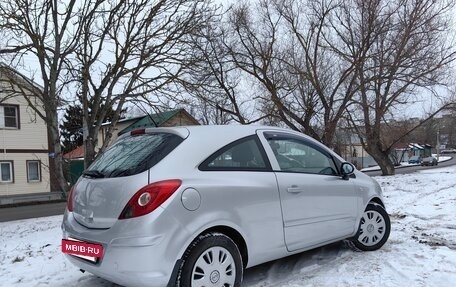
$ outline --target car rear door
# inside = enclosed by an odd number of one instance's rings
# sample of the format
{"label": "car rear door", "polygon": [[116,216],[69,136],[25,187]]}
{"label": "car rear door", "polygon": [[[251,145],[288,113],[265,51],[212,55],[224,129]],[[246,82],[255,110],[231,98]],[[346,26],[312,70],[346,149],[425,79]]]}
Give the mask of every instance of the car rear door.
{"label": "car rear door", "polygon": [[351,180],[342,180],[335,162],[329,151],[312,141],[294,134],[284,132],[262,131],[260,136],[270,159],[278,184],[281,202],[285,242],[288,250],[293,251],[314,246],[319,244],[348,236],[354,232],[356,216],[355,188]]}

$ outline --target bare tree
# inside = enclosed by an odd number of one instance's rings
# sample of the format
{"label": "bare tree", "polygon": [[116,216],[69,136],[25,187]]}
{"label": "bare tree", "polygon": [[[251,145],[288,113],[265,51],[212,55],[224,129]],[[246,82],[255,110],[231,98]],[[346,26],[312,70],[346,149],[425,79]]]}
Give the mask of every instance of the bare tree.
{"label": "bare tree", "polygon": [[339,1],[304,1],[288,0],[286,1],[275,1],[275,8],[285,21],[286,31],[290,33],[289,45],[288,50],[291,56],[283,58],[289,74],[288,78],[290,90],[294,90],[293,95],[293,102],[300,105],[293,112],[297,114],[304,111],[303,122],[304,131],[328,145],[334,147],[336,143],[336,130],[356,89],[355,81],[356,75],[353,62],[346,61],[331,49],[330,43],[333,32],[329,24],[334,17],[335,10],[340,5]]}
{"label": "bare tree", "polygon": [[[435,88],[446,83],[450,66],[456,56],[454,47],[447,37],[449,30],[450,13],[455,1],[442,1],[438,2],[431,0],[418,1],[406,0],[389,1],[377,0],[353,0],[343,2],[336,11],[337,18],[330,23],[335,32],[333,49],[343,58],[355,64],[358,88],[352,105],[348,110],[348,116],[365,149],[379,164],[384,175],[394,174],[394,166],[389,156],[394,144],[410,132],[394,134],[388,123],[392,121],[400,108],[415,101],[417,95],[425,93],[435,93]],[[443,105],[431,113],[431,117],[448,105]]]}
{"label": "bare tree", "polygon": [[[252,90],[246,90],[244,76],[232,60],[230,56],[229,49],[225,44],[229,37],[227,28],[220,24],[223,19],[223,15],[216,15],[206,28],[202,30],[200,35],[196,35],[192,40],[193,49],[192,56],[194,63],[186,72],[186,76],[183,85],[191,97],[186,97],[185,102],[193,106],[195,111],[202,112],[205,116],[202,118],[204,123],[226,123],[229,121],[233,121],[243,124],[249,124],[258,122],[266,117],[263,115],[254,113],[255,98],[252,94]],[[206,117],[210,114],[210,118]]]}
{"label": "bare tree", "polygon": [[[65,192],[69,188],[64,178],[62,165],[63,163],[60,142],[57,108],[62,104],[64,90],[68,79],[65,76],[65,69],[68,56],[73,53],[78,41],[78,26],[73,26],[75,19],[75,13],[79,9],[75,0],[63,2],[55,0],[41,0],[37,1],[25,0],[13,0],[11,1],[1,1],[0,6],[0,32],[3,38],[0,48],[0,55],[9,55],[11,66],[24,60],[24,55],[32,57],[37,64],[36,78],[29,79],[24,77],[19,81],[12,82],[16,89],[28,101],[29,105],[47,124],[51,144],[50,149],[55,155],[50,163],[50,168],[55,170],[55,178],[50,180],[57,180],[59,186],[51,186],[52,189],[59,189]],[[44,88],[29,88],[35,86],[31,80],[36,80]],[[42,105],[43,109],[36,106],[35,98]],[[27,85],[22,84],[29,81]]]}
{"label": "bare tree", "polygon": [[[156,1],[142,0],[140,1],[108,1],[100,4],[90,13],[81,16],[81,20],[84,24],[82,30],[82,40],[76,51],[75,72],[74,77],[78,79],[81,93],[80,97],[85,111],[84,115],[85,147],[85,165],[89,165],[95,158],[97,145],[101,144],[101,152],[109,145],[113,130],[125,103],[132,99],[140,97],[148,97],[158,93],[165,93],[172,83],[176,82],[183,69],[192,63],[188,59],[190,37],[197,34],[206,24],[212,14],[212,9],[209,1],[202,0]],[[116,111],[102,143],[98,143],[98,133],[105,114],[113,107]],[[93,109],[89,112],[87,108],[89,102],[93,102]]]}
{"label": "bare tree", "polygon": [[[0,32],[6,39],[0,49],[1,55],[8,55],[12,64],[24,62],[25,56],[35,58],[37,63],[36,79],[44,88],[33,90],[31,96],[39,98],[46,112],[36,112],[47,122],[55,156],[54,162],[60,189],[67,190],[62,168],[62,155],[60,147],[57,110],[65,101],[65,91],[70,95],[66,99],[73,100],[78,98],[84,108],[85,159],[88,166],[95,158],[99,128],[107,112],[115,109],[111,127],[115,126],[125,103],[131,99],[139,97],[151,97],[155,94],[164,93],[179,76],[185,66],[192,64],[189,59],[190,35],[197,34],[212,15],[211,0],[181,0],[177,1],[159,0],[153,1],[99,0],[72,1],[66,2],[54,0],[16,0],[0,3]],[[113,130],[109,129],[99,151],[103,151],[109,143]],[[23,95],[30,100],[29,92]],[[33,103],[29,100],[30,105],[33,109]]]}
{"label": "bare tree", "polygon": [[287,125],[293,129],[297,130],[301,130],[299,123],[303,121],[300,116],[294,113],[289,107],[290,103],[286,97],[291,93],[287,90],[286,81],[286,75],[282,71],[282,57],[285,55],[281,51],[280,31],[281,16],[274,12],[272,5],[269,1],[260,1],[255,7],[255,12],[252,12],[252,8],[247,4],[240,4],[232,6],[228,14],[227,23],[224,23],[229,29],[225,38],[223,44],[228,54],[229,60],[238,70],[242,71],[251,94],[255,94],[254,89],[256,88],[256,102],[260,105],[258,109],[264,115],[270,117],[279,117]]}
{"label": "bare tree", "polygon": [[[217,106],[212,105],[210,102],[202,98],[196,97],[191,102],[186,105],[189,107],[189,113],[193,115],[198,121],[200,123],[204,125],[225,125],[230,123],[233,119],[229,113],[223,112],[223,110],[217,109]],[[228,106],[228,103],[216,104],[222,107]]]}
{"label": "bare tree", "polygon": [[[224,95],[230,99],[231,107],[227,111],[239,114],[236,103],[241,97],[240,92],[226,83],[230,74],[241,75],[251,94],[256,94],[258,97],[250,97],[257,107],[258,118],[268,123],[277,125],[284,124],[293,129],[302,131],[330,146],[335,144],[335,135],[338,124],[343,116],[355,89],[355,73],[354,64],[338,58],[338,54],[332,50],[328,43],[329,31],[329,19],[337,5],[332,3],[327,4],[323,1],[311,1],[307,2],[290,0],[284,1],[262,0],[252,6],[245,4],[234,5],[229,10],[219,34],[209,37],[200,50],[204,51],[204,59],[208,66],[205,80],[225,91]],[[214,48],[212,42],[218,43]],[[213,75],[219,75],[215,80]]]}

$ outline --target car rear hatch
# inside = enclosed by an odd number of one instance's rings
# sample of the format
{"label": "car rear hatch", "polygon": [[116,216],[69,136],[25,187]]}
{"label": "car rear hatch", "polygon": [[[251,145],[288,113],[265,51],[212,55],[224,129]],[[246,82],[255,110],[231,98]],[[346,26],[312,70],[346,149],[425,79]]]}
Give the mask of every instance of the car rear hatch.
{"label": "car rear hatch", "polygon": [[118,219],[122,211],[132,196],[143,187],[149,184],[149,174],[148,170],[172,152],[189,134],[188,130],[184,128],[168,129],[158,129],[135,130],[125,136],[120,137],[117,142],[97,158],[93,163],[83,174],[74,187],[72,196],[73,214],[76,220],[81,224],[89,228],[104,229],[110,228]]}

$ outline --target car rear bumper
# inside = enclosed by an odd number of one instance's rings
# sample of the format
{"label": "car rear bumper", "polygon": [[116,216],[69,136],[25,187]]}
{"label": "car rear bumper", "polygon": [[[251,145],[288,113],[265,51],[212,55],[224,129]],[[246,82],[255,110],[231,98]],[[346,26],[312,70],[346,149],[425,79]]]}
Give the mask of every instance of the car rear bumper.
{"label": "car rear bumper", "polygon": [[89,229],[78,223],[70,213],[66,212],[62,223],[63,239],[72,238],[83,241],[103,245],[103,256],[96,264],[72,255],[65,254],[69,261],[79,268],[115,283],[127,286],[137,286],[162,287],[168,284],[175,264],[179,257],[179,248],[169,247],[170,237],[177,237],[174,232],[180,231],[181,235],[184,229],[176,222],[168,222],[165,229],[159,222],[148,226],[151,228],[144,228],[144,218],[140,221],[133,219],[119,221],[109,229]]}

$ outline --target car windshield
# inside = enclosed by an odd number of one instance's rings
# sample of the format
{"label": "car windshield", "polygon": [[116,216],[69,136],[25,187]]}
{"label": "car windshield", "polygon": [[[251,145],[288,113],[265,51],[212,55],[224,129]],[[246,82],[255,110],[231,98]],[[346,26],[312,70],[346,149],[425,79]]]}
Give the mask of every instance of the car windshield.
{"label": "car windshield", "polygon": [[152,134],[145,134],[125,137],[121,139],[97,158],[92,164],[84,173],[84,175],[97,178],[108,177],[117,177],[133,175],[140,173],[150,168],[155,165],[179,145],[184,140],[177,135],[166,133],[154,133]]}

